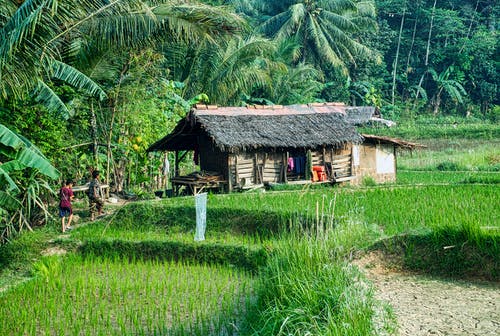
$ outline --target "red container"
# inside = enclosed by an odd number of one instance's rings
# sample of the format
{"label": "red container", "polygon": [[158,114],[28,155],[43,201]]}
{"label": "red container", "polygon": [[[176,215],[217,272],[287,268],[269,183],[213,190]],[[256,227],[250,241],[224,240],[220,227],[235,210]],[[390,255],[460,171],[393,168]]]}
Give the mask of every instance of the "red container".
{"label": "red container", "polygon": [[312,167],[313,171],[320,172],[324,172],[324,166],[314,166]]}

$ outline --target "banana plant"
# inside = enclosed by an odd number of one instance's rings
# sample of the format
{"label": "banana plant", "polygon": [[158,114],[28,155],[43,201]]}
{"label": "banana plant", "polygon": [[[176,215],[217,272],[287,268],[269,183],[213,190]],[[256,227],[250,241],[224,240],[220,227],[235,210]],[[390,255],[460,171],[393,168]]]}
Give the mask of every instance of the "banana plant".
{"label": "banana plant", "polygon": [[31,230],[33,217],[42,215],[46,221],[49,214],[42,196],[47,193],[54,193],[45,179],[59,179],[59,172],[31,142],[24,137],[14,132],[0,123],[0,243],[4,242],[10,237],[26,228]]}

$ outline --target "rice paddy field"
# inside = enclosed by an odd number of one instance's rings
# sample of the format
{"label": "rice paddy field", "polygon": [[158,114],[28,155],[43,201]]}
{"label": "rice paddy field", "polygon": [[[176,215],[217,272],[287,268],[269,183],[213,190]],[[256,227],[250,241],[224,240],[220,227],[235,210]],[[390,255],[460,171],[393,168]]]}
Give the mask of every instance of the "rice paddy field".
{"label": "rice paddy field", "polygon": [[[370,335],[389,335],[395,332],[392,311],[374,298],[372,285],[350,261],[354,253],[379,246],[405,255],[406,266],[447,277],[478,275],[495,282],[500,281],[500,223],[498,153],[496,147],[470,140],[466,146],[458,146],[447,154],[441,141],[429,141],[427,151],[399,156],[398,183],[352,188],[348,186],[304,187],[298,190],[263,191],[228,195],[208,195],[206,241],[194,242],[196,221],[193,197],[186,197],[136,202],[117,208],[113,214],[93,223],[80,222],[70,234],[59,235],[57,222],[26,237],[0,250],[3,270],[0,279],[19,271],[20,260],[29,265],[21,281],[9,287],[0,285],[0,330],[7,335]],[[63,251],[51,256],[39,257],[42,251]],[[461,247],[442,250],[445,245]]]}
{"label": "rice paddy field", "polygon": [[250,298],[253,279],[249,274],[224,266],[191,265],[180,263],[132,260],[124,260],[117,258],[83,258],[79,256],[71,256],[62,261],[52,258],[46,258],[36,264],[37,279],[25,283],[0,297],[0,316],[9,318],[2,320],[2,331],[12,335],[125,335],[129,334],[140,335],[168,334],[177,335],[233,335],[233,327],[241,317]]}

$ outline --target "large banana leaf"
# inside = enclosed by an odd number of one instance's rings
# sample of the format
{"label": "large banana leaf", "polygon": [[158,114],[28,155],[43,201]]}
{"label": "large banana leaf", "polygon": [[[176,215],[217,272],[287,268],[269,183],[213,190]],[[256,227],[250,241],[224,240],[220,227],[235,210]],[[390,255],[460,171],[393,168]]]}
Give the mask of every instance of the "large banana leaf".
{"label": "large banana leaf", "polygon": [[65,119],[71,118],[71,113],[66,106],[55,92],[45,83],[41,80],[38,80],[38,84],[34,92],[35,100],[39,103],[43,105],[52,111],[56,111]]}
{"label": "large banana leaf", "polygon": [[28,147],[24,147],[17,155],[17,160],[28,167],[34,168],[39,170],[39,172],[51,178],[56,179],[59,177],[59,173],[55,167],[51,165],[49,161],[32,150]]}
{"label": "large banana leaf", "polygon": [[18,171],[23,169],[27,167],[17,160],[12,160],[10,161],[9,161],[0,165],[0,169],[1,169],[6,173],[10,173],[14,171]]}
{"label": "large banana leaf", "polygon": [[[55,167],[43,156],[36,146],[23,137],[19,136],[0,123],[0,143],[13,148],[10,158],[15,159],[17,162],[7,165],[7,169],[13,169],[17,166],[21,165],[39,170],[39,172],[56,180],[59,176],[59,173]],[[2,169],[6,175],[7,171]]]}
{"label": "large banana leaf", "polygon": [[7,171],[3,169],[3,166],[6,164],[2,164],[1,166],[0,164],[0,182],[1,182],[5,181],[8,185],[7,191],[8,190],[10,191],[15,190],[19,190],[19,189],[15,183],[9,175]]}
{"label": "large banana leaf", "polygon": [[4,125],[0,124],[0,143],[12,148],[16,150],[20,149],[24,144],[24,142],[13,132],[6,127]]}
{"label": "large banana leaf", "polygon": [[3,191],[0,191],[0,209],[11,210],[15,210],[21,207],[21,203],[14,197],[8,193]]}

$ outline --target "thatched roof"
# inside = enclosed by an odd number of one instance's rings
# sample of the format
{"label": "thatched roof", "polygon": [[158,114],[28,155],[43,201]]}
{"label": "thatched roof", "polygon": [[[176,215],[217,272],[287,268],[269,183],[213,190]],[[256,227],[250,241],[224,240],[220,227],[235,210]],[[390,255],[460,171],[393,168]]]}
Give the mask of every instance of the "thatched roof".
{"label": "thatched roof", "polygon": [[198,106],[189,113],[187,117],[180,121],[172,133],[150,146],[149,151],[164,150],[191,150],[197,147],[198,136],[204,134],[213,141],[213,143],[223,151],[233,152],[243,150],[262,148],[274,149],[297,148],[316,148],[324,146],[340,147],[347,143],[360,143],[363,139],[352,125],[345,120],[345,111],[347,107],[340,104],[327,103],[321,104],[283,106],[256,106],[219,108],[215,106]]}
{"label": "thatched roof", "polygon": [[383,136],[372,135],[366,134],[362,134],[362,135],[366,142],[373,143],[385,143],[392,144],[398,147],[412,150],[418,148],[425,148],[426,146],[421,144],[405,141],[400,139]]}

